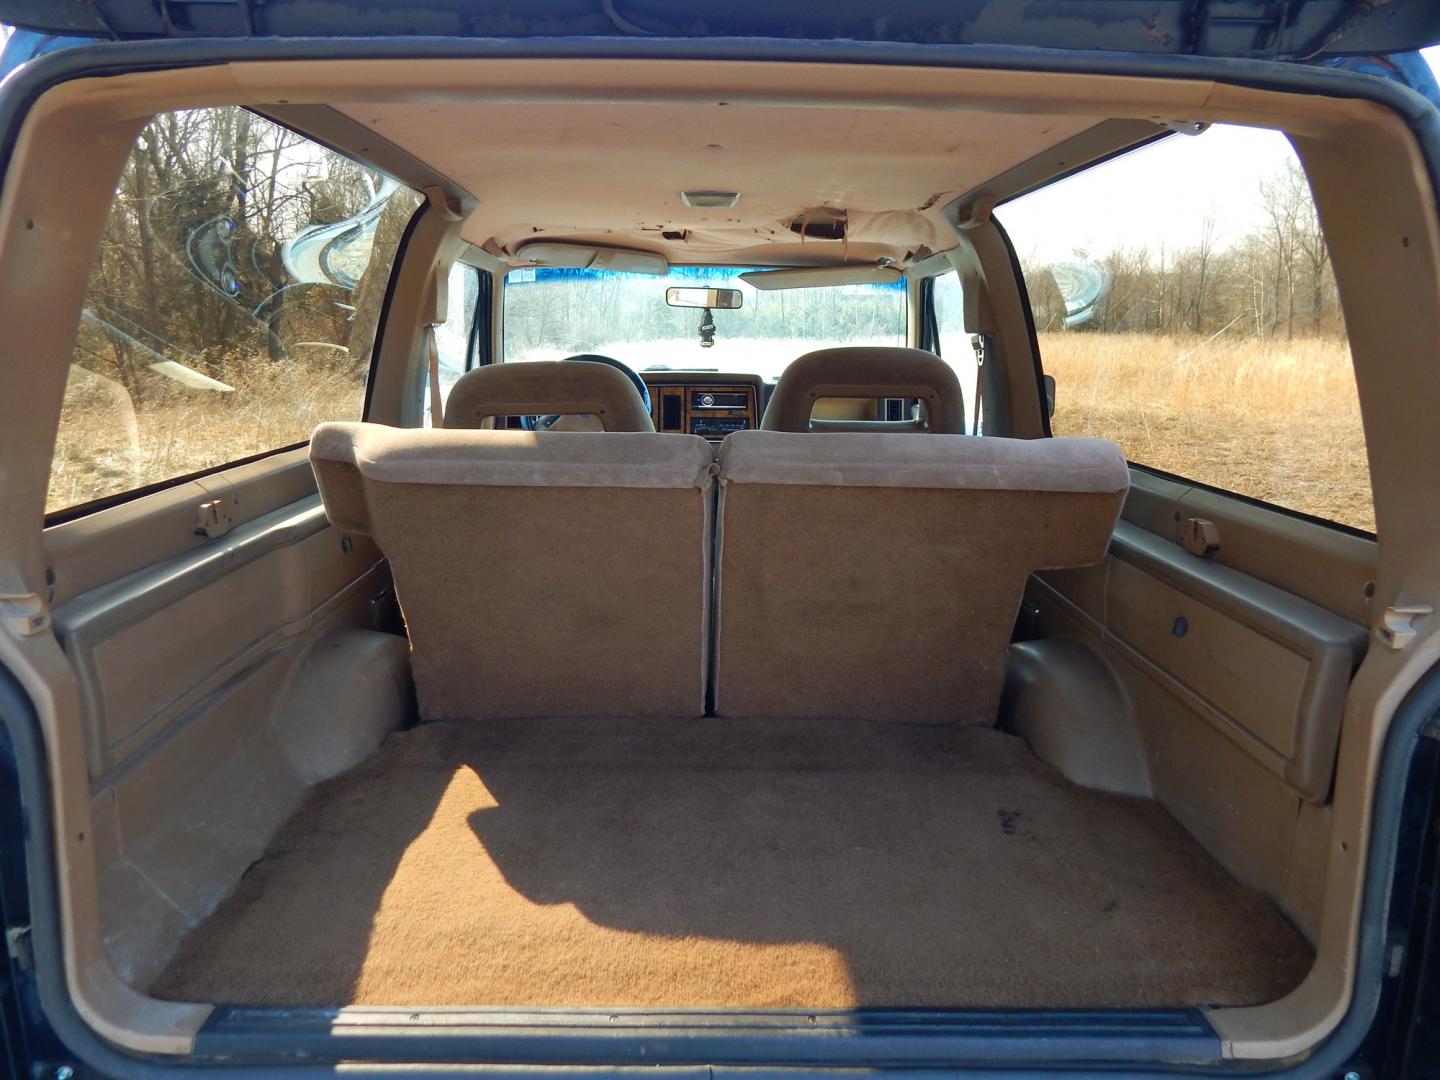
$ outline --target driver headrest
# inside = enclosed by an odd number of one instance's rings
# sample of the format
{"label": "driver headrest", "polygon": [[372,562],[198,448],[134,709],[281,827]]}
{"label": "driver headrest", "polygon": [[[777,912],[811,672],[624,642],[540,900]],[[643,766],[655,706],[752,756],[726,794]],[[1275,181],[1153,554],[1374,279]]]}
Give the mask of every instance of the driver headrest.
{"label": "driver headrest", "polygon": [[901,430],[965,435],[963,394],[954,370],[933,352],[903,347],[841,347],[814,351],[797,358],[785,368],[768,402],[761,425],[762,430],[804,432],[845,429],[856,425],[810,420],[815,403],[822,398],[915,398],[923,402],[923,418],[914,422],[863,425],[869,430]]}
{"label": "driver headrest", "polygon": [[455,383],[444,408],[445,428],[479,428],[488,417],[590,414],[598,418],[607,432],[654,432],[653,420],[630,379],[618,369],[599,363],[537,361],[486,365],[468,372]]}

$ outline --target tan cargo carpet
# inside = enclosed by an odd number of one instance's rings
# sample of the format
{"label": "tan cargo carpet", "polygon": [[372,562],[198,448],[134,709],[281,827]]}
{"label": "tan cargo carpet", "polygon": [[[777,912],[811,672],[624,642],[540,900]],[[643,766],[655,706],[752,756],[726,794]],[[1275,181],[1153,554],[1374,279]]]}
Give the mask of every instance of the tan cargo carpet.
{"label": "tan cargo carpet", "polygon": [[1204,1003],[1249,1004],[1277,998],[1300,982],[1312,959],[1302,938],[1266,899],[1236,884],[1159,805],[1080,789],[1034,758],[1020,739],[986,729],[885,726],[845,722],[557,720],[434,724],[392,735],[365,766],[317,788],[226,903],[191,936],[153,989],[159,997],[234,1003],[841,1008],[856,1006],[1168,1006]]}

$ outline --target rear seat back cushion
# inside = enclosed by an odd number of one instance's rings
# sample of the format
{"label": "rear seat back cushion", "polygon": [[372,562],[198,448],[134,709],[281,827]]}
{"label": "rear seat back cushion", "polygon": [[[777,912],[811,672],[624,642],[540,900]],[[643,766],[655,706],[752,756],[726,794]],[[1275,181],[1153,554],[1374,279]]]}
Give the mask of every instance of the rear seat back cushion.
{"label": "rear seat back cushion", "polygon": [[703,712],[709,617],[713,451],[700,437],[647,433],[534,433],[514,431],[401,429],[362,423],[328,423],[315,429],[310,454],[328,515],[337,527],[373,536],[390,562],[410,635],[414,675],[423,719],[556,716],[700,716]]}
{"label": "rear seat back cushion", "polygon": [[752,431],[730,434],[721,447],[714,698],[720,716],[825,717],[933,723],[994,723],[1003,680],[1007,649],[1026,578],[1032,571],[1094,563],[1103,557],[1128,486],[1128,468],[1119,447],[1103,440],[1075,438],[1017,440],[950,435],[834,434],[821,438],[785,432]]}

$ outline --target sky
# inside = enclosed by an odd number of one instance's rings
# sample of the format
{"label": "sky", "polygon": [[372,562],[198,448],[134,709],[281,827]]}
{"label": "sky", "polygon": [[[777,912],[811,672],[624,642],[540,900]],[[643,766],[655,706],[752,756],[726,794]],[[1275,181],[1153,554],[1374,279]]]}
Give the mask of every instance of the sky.
{"label": "sky", "polygon": [[[1222,246],[1262,224],[1258,182],[1296,159],[1287,139],[1277,131],[1217,124],[1199,136],[1176,135],[1009,203],[996,211],[996,218],[1006,227],[1022,260],[1050,262],[1071,258],[1080,251],[1098,255],[1118,247],[1181,248],[1195,244],[1207,212],[1214,214],[1217,242]],[[1440,77],[1439,46],[1421,52]]]}
{"label": "sky", "polygon": [[1022,260],[1051,262],[1086,253],[1095,257],[1118,247],[1179,248],[1196,244],[1206,215],[1214,215],[1217,244],[1223,246],[1260,224],[1259,182],[1296,158],[1285,136],[1279,132],[1217,124],[1198,136],[1176,135],[1052,185],[999,208],[994,215],[1006,227]]}

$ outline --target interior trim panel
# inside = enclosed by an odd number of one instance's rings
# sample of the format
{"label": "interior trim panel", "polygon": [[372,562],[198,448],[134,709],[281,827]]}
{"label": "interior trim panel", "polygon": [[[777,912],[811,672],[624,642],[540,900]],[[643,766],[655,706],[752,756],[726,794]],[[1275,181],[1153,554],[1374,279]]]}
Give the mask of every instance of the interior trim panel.
{"label": "interior trim panel", "polygon": [[1118,523],[1105,561],[1097,566],[1038,575],[1039,584],[1085,613],[1111,643],[1208,723],[1309,802],[1327,800],[1337,751],[1341,718],[1350,680],[1367,647],[1365,628],[1244,573],[1189,553],[1177,545],[1124,520]]}

